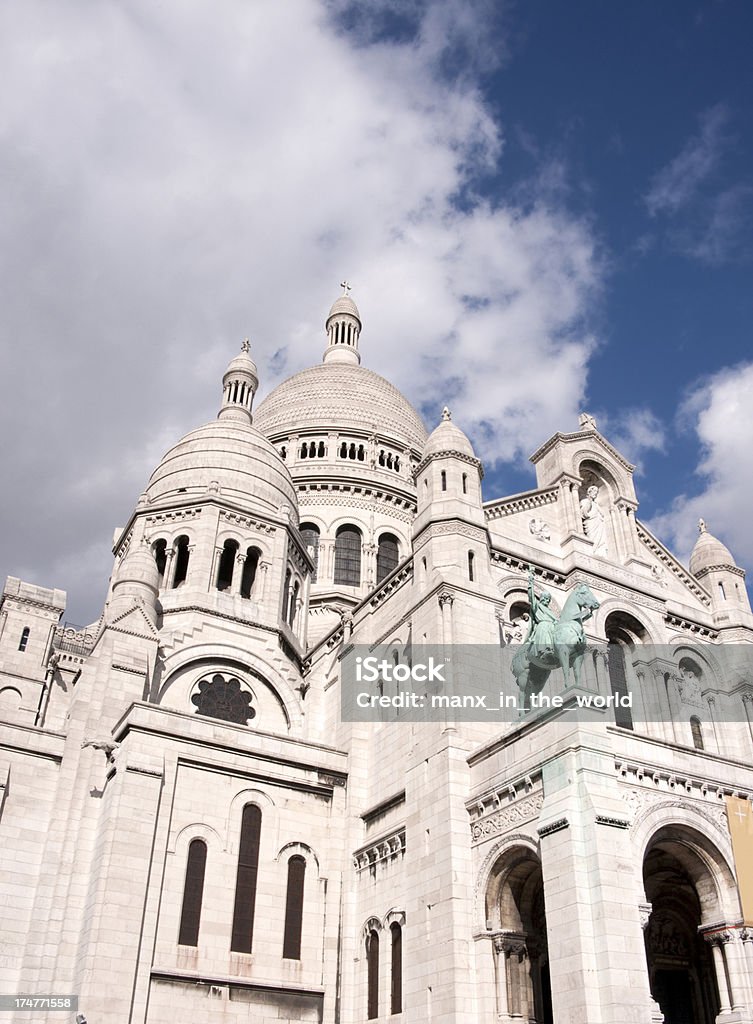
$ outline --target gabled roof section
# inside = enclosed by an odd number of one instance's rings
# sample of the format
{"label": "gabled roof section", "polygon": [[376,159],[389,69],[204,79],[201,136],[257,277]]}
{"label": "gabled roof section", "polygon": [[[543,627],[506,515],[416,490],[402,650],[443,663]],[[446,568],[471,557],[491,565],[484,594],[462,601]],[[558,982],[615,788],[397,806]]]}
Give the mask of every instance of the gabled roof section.
{"label": "gabled roof section", "polygon": [[711,606],[711,598],[707,591],[648,529],[643,523],[636,519],[636,528],[638,537],[641,542],[683,585],[706,608]]}
{"label": "gabled roof section", "polygon": [[589,441],[596,441],[597,445],[601,447],[629,473],[633,473],[636,467],[627,460],[599,431],[594,429],[586,430],[580,430],[568,433],[557,432],[545,442],[530,456],[529,461],[535,465],[550,451],[560,443],[571,443]]}

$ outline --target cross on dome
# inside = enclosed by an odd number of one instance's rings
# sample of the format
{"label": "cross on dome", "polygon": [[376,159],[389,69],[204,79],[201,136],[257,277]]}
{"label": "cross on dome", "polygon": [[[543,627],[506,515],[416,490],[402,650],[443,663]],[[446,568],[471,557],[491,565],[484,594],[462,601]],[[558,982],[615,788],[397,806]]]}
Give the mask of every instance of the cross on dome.
{"label": "cross on dome", "polygon": [[250,350],[250,340],[247,336],[242,343],[241,348],[241,352],[249,354]]}
{"label": "cross on dome", "polygon": [[442,419],[445,421],[451,421],[451,413],[448,407],[446,405],[442,411]]}
{"label": "cross on dome", "polygon": [[707,527],[704,519],[702,517],[698,522],[698,529],[700,534],[707,532]]}
{"label": "cross on dome", "polygon": [[348,281],[345,278],[340,284],[340,286],[343,290],[343,295],[347,296],[352,287]]}

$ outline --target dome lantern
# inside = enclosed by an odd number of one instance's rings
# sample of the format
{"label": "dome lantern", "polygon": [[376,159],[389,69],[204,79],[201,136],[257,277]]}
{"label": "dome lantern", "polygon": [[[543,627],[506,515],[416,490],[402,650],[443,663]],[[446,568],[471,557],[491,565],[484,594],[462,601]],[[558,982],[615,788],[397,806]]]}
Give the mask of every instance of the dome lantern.
{"label": "dome lantern", "polygon": [[343,293],[332,305],[325,324],[328,342],[323,358],[324,363],[341,363],[360,364],[358,344],[362,325],[358,308],[348,294],[351,287],[347,281],[342,281]]}
{"label": "dome lantern", "polygon": [[237,421],[250,425],[253,420],[252,409],[253,399],[259,384],[257,368],[250,355],[250,343],[247,337],[242,344],[240,354],[231,360],[223,376],[223,396],[218,418]]}

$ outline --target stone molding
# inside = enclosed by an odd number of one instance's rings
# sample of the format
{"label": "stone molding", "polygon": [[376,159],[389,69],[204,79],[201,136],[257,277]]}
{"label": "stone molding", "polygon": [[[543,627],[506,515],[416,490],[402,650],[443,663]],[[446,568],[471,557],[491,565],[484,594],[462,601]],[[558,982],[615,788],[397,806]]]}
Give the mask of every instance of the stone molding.
{"label": "stone molding", "polygon": [[520,512],[532,510],[558,502],[560,488],[555,486],[546,489],[527,492],[498,500],[484,505],[484,513],[487,520],[492,521],[496,519],[509,516]]}
{"label": "stone molding", "polygon": [[569,821],[566,817],[562,817],[554,821],[537,829],[537,833],[541,839],[542,838],[571,827]]}
{"label": "stone molding", "polygon": [[405,826],[401,825],[388,834],[373,841],[355,851],[353,855],[353,863],[356,870],[360,875],[366,868],[375,873],[378,864],[404,857],[406,847],[406,837]]}

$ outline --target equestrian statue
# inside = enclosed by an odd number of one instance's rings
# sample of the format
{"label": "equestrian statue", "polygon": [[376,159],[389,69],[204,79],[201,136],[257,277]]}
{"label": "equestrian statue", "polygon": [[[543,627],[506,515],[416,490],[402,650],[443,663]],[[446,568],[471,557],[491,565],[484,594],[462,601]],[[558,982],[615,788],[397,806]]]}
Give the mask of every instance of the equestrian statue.
{"label": "equestrian statue", "polygon": [[551,594],[546,590],[537,598],[534,588],[534,571],[531,565],[528,575],[528,595],[531,609],[528,633],[512,661],[512,670],[524,700],[525,709],[530,708],[530,697],[541,692],[552,670],[561,666],[566,686],[572,669],[576,685],[580,684],[580,668],[587,647],[583,625],[599,606],[599,602],[585,583],[578,583],[568,595],[559,618],[551,608]]}

